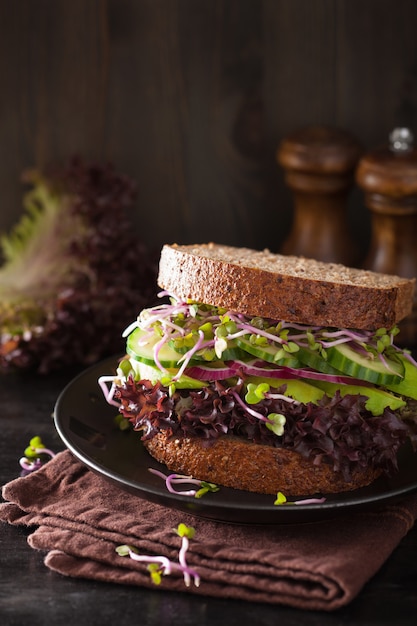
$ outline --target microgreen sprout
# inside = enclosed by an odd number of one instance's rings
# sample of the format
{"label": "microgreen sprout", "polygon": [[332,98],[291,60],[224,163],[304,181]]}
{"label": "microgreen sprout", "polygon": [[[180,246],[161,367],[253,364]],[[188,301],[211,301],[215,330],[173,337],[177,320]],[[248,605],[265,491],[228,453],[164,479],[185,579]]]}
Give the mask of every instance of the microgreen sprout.
{"label": "microgreen sprout", "polygon": [[[193,478],[189,476],[174,473],[167,476],[158,470],[149,467],[150,472],[162,478],[165,482],[166,487],[169,492],[174,494],[192,497],[196,498],[200,498],[207,493],[219,491],[219,487],[213,483]],[[183,484],[194,485],[200,488],[197,489],[181,490],[176,489],[175,485]]]}
{"label": "microgreen sprout", "polygon": [[218,359],[221,359],[222,357],[223,352],[227,349],[227,340],[223,337],[219,337],[215,339],[215,353]]}
{"label": "microgreen sprout", "polygon": [[[284,415],[277,413],[270,413],[266,417],[261,413],[251,408],[241,399],[238,393],[232,392],[233,396],[242,407],[252,416],[265,423],[266,427],[278,436],[282,436],[284,431],[284,426],[286,422],[286,419]],[[266,398],[268,392],[266,388],[270,388],[267,383],[262,383],[259,385],[253,384],[254,388],[262,387],[258,394]],[[249,399],[254,400],[253,404],[259,403],[260,398],[256,399],[257,395],[256,389],[252,389],[248,391]],[[271,394],[271,397],[275,397],[291,403],[296,401],[282,394]]]}
{"label": "microgreen sprout", "polygon": [[287,499],[285,495],[281,492],[279,491],[277,494],[276,501],[275,499],[274,505],[278,505],[285,504],[287,503]]}
{"label": "microgreen sprout", "polygon": [[[403,351],[394,345],[394,337],[399,332],[396,326],[390,329],[381,328],[374,332],[364,330],[338,329],[269,320],[261,317],[250,317],[210,305],[199,304],[190,300],[182,300],[170,293],[172,304],[156,307],[143,311],[138,318],[137,324],[140,328],[150,330],[154,337],[161,337],[160,343],[155,345],[155,362],[158,368],[165,372],[158,358],[159,349],[168,341],[183,353],[178,361],[179,371],[175,378],[185,373],[190,364],[196,357],[208,361],[221,360],[233,341],[243,336],[249,343],[260,348],[275,348],[272,362],[279,364],[281,360],[295,354],[304,348],[317,352],[324,361],[328,358],[327,349],[337,345],[347,343],[358,351],[367,351],[369,359],[378,359],[387,367],[386,358]],[[113,398],[108,394],[111,403]]]}
{"label": "microgreen sprout", "polygon": [[133,560],[147,564],[147,568],[152,582],[157,585],[161,584],[163,576],[169,575],[175,571],[182,573],[186,587],[190,587],[192,580],[197,588],[200,584],[200,576],[196,571],[188,566],[186,559],[186,555],[189,548],[189,540],[193,538],[195,534],[195,529],[181,522],[174,531],[181,539],[181,546],[178,555],[178,562],[173,561],[163,556],[155,556],[139,554],[138,550],[134,546],[124,545],[116,546],[116,551],[119,556],[128,556]]}
{"label": "microgreen sprout", "polygon": [[45,446],[38,435],[30,440],[29,446],[24,450],[24,456],[20,458],[19,463],[25,472],[32,472],[38,469],[49,459],[45,459],[45,457],[53,458],[56,454]]}
{"label": "microgreen sprout", "polygon": [[115,426],[120,430],[123,431],[130,429],[130,424],[129,420],[124,417],[123,415],[119,414],[118,413],[114,419]]}
{"label": "microgreen sprout", "polygon": [[[195,529],[192,527],[190,527],[183,523],[180,523],[176,531],[178,536],[182,538],[181,546],[178,557],[179,563],[183,568],[184,582],[187,587],[189,587],[191,583],[191,573],[188,567],[186,560],[186,554],[188,550],[189,546],[189,539],[194,538],[195,533]],[[198,582],[195,582],[196,586],[200,586],[199,585],[200,580],[197,574]]]}
{"label": "microgreen sprout", "polygon": [[[249,404],[256,404],[266,398],[271,398],[280,399],[290,403],[295,402],[292,398],[289,398],[283,394],[278,394],[270,393],[270,385],[264,382],[259,384],[253,383],[249,383],[247,386],[247,392],[245,396],[245,401]],[[284,428],[286,421],[286,419],[284,415],[280,413],[270,413],[266,418],[258,412],[256,412],[259,419],[265,422],[266,427],[278,436],[282,436],[284,432]]]}
{"label": "microgreen sprout", "polygon": [[278,491],[274,505],[301,505],[320,504],[324,503],[327,499],[325,497],[317,498],[306,498],[292,501],[288,501],[286,496],[280,491]]}
{"label": "microgreen sprout", "polygon": [[388,334],[387,333],[385,328],[381,328],[376,331],[375,335],[376,343],[376,347],[378,352],[381,353],[388,347],[391,345],[392,341],[392,337]]}
{"label": "microgreen sprout", "polygon": [[277,413],[270,413],[266,422],[266,427],[273,432],[276,436],[282,436],[284,432],[285,422],[286,424],[286,419],[284,415]]}
{"label": "microgreen sprout", "polygon": [[270,389],[270,385],[267,383],[262,383],[258,384],[254,383],[249,383],[247,386],[247,392],[245,396],[245,401],[250,404],[257,404],[260,400],[264,399],[266,395]]}

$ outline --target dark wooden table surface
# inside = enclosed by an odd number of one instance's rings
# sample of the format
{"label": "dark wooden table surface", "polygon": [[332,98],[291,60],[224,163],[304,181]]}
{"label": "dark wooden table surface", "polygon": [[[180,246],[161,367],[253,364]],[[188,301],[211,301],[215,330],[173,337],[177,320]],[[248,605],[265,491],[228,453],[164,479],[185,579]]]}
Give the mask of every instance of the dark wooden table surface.
{"label": "dark wooden table surface", "polygon": [[[267,625],[318,625],[322,626],[409,625],[416,623],[417,605],[417,526],[410,532],[383,567],[350,605],[334,613],[307,612],[284,607],[192,596],[187,594],[138,589],[133,587],[67,578],[50,571],[43,564],[43,554],[30,548],[26,541],[28,532],[23,529],[0,524],[0,623],[4,626],[32,624],[30,626],[53,624],[57,626],[74,623],[78,626],[101,624],[127,624],[156,625],[175,624],[203,626],[222,623],[230,626],[246,624]],[[64,448],[54,428],[52,414],[55,401],[60,391],[74,376],[75,372],[63,372],[45,377],[26,375],[9,375],[0,377],[1,436],[0,441],[0,481],[2,485],[20,474],[18,461],[29,439],[38,433],[46,444],[56,451]]]}

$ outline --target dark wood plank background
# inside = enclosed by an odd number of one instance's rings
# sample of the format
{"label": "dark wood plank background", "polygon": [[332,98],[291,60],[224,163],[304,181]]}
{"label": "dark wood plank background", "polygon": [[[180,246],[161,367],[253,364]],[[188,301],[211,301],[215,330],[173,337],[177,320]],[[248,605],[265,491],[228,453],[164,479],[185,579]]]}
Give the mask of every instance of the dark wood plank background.
{"label": "dark wood plank background", "polygon": [[[280,139],[295,128],[312,124],[332,124],[354,132],[367,149],[385,142],[393,126],[406,125],[417,131],[417,2],[413,0],[61,0],[0,0],[0,231],[7,231],[22,213],[20,171],[31,165],[42,166],[77,153],[90,159],[109,160],[136,180],[140,191],[133,221],[140,236],[154,247],[173,241],[184,243],[211,240],[278,250],[291,225],[292,201],[274,156]],[[354,190],[349,202],[349,220],[364,251],[368,244],[368,217],[360,191]]]}

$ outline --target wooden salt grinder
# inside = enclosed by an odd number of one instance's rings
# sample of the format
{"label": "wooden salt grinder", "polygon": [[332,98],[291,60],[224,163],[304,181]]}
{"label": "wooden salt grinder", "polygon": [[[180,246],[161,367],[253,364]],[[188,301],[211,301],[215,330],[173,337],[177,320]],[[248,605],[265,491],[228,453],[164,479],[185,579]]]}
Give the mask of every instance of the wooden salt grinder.
{"label": "wooden salt grinder", "polygon": [[[371,240],[368,254],[364,263],[364,268],[384,273],[393,274],[409,278],[417,276],[417,151],[414,146],[412,132],[405,128],[397,128],[391,132],[389,145],[374,150],[363,156],[358,165],[356,176],[357,183],[363,189],[365,196],[365,203],[371,212]],[[411,347],[417,345],[417,301],[415,297],[412,315],[400,324],[401,332],[398,339],[405,345]]]}
{"label": "wooden salt grinder", "polygon": [[324,126],[313,126],[298,130],[286,137],[278,147],[277,161],[285,169],[285,182],[293,192],[294,202],[294,216],[292,229],[282,248],[282,253],[303,256],[327,262],[336,262],[351,266],[358,262],[358,254],[356,246],[349,235],[347,219],[347,198],[354,180],[354,171],[362,151],[361,146],[351,134],[340,129]]}

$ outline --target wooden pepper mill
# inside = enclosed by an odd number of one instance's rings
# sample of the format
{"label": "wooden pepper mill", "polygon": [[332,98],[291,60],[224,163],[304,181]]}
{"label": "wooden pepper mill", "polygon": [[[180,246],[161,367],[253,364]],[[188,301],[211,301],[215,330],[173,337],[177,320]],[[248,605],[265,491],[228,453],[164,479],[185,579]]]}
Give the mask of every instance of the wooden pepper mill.
{"label": "wooden pepper mill", "polygon": [[340,129],[324,126],[313,126],[298,130],[283,139],[278,148],[277,161],[285,169],[285,182],[293,192],[294,200],[294,217],[292,229],[282,248],[282,253],[303,256],[327,262],[336,262],[352,266],[358,262],[357,248],[349,234],[347,219],[347,197],[354,181],[354,172],[362,151],[360,144],[351,134]]}
{"label": "wooden pepper mill", "polygon": [[[368,254],[364,262],[364,267],[375,271],[407,277],[417,277],[417,151],[414,146],[412,132],[405,128],[397,128],[391,132],[389,145],[374,150],[363,156],[358,165],[356,176],[357,183],[363,189],[365,196],[365,203],[371,212],[371,240]],[[417,301],[415,297],[412,315],[400,324],[401,331],[398,341],[410,347],[417,345]]]}

